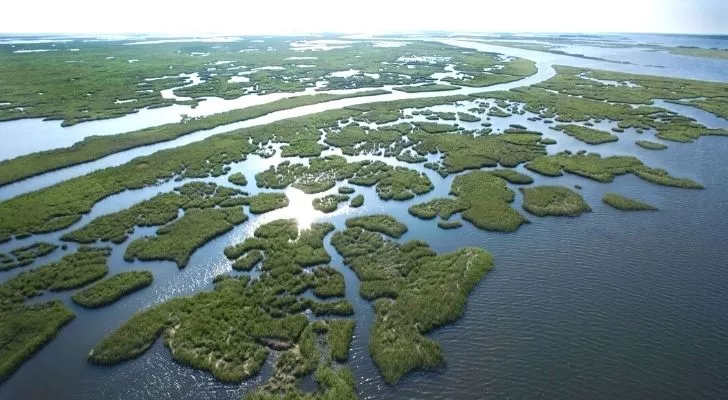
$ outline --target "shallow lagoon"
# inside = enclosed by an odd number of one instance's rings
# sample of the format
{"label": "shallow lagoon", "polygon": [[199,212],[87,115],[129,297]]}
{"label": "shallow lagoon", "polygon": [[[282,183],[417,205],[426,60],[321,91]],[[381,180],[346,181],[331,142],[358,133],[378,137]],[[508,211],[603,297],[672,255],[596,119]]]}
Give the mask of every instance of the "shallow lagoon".
{"label": "shallow lagoon", "polygon": [[[332,262],[346,276],[347,298],[355,305],[357,322],[350,363],[362,398],[431,399],[499,397],[522,398],[723,398],[728,396],[728,344],[724,339],[728,332],[726,263],[728,254],[724,241],[727,223],[728,173],[721,166],[728,148],[727,138],[704,137],[691,144],[669,143],[666,151],[654,152],[634,146],[634,140],[652,137],[627,130],[616,143],[590,146],[522,116],[505,119],[491,118],[496,130],[513,123],[539,129],[559,142],[548,151],[587,149],[605,154],[635,154],[650,166],[664,167],[676,175],[690,177],[707,186],[705,190],[684,190],[653,185],[632,176],[618,177],[613,184],[602,184],[572,175],[549,179],[518,168],[536,179],[536,184],[582,185],[581,192],[594,211],[577,218],[538,218],[525,214],[532,222],[512,234],[483,232],[466,223],[459,230],[447,232],[436,227],[435,220],[422,221],[408,214],[408,206],[447,194],[454,175],[444,179],[429,170],[424,170],[436,186],[434,191],[406,202],[379,201],[373,188],[354,187],[367,198],[363,207],[354,211],[344,206],[328,217],[311,210],[310,200],[323,194],[309,196],[290,188],[291,207],[252,219],[194,252],[188,267],[179,271],[172,262],[123,262],[124,245],[114,247],[110,264],[111,273],[134,269],[151,269],[156,276],[153,285],[107,308],[89,311],[67,302],[78,317],[0,388],[0,398],[158,398],[162,399],[235,398],[266,379],[272,369],[240,385],[220,384],[208,374],[175,364],[160,341],[141,358],[110,368],[98,368],[84,362],[89,348],[137,310],[176,296],[210,289],[212,276],[231,269],[221,250],[228,244],[239,242],[261,224],[279,217],[299,217],[304,224],[318,218],[332,221],[341,230],[347,217],[387,211],[409,225],[409,232],[399,240],[423,239],[439,252],[448,252],[469,244],[484,247],[495,255],[496,267],[471,295],[463,319],[432,334],[443,345],[448,366],[438,373],[414,373],[394,387],[384,384],[367,353],[367,333],[372,317],[370,305],[357,296],[358,281],[325,239]],[[100,202],[80,224],[184,183],[174,182],[155,187],[122,193]],[[660,207],[656,213],[623,213],[601,203],[601,195],[610,190]],[[245,190],[256,193],[253,174],[281,161],[278,156],[265,160],[252,155],[248,161],[234,165],[232,172],[243,171],[250,182]],[[711,127],[728,127],[726,121],[690,107],[669,105]],[[120,154],[115,165],[157,150],[144,148]],[[35,236],[32,241],[57,238],[64,232]],[[38,264],[61,257],[58,251],[40,260]],[[154,229],[137,229],[133,237],[152,233]],[[25,242],[0,245],[1,252]],[[70,293],[41,297],[69,299]],[[515,207],[520,211],[521,194],[517,191]],[[436,106],[437,111],[450,111],[453,106]],[[226,184],[226,177],[205,180]],[[0,280],[18,272],[0,273]]]}

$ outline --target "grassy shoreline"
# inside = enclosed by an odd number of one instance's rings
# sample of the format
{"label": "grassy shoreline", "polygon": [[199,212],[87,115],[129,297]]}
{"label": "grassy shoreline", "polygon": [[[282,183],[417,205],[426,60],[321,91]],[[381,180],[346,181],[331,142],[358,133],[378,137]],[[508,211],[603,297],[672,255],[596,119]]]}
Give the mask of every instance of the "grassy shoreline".
{"label": "grassy shoreline", "polygon": [[151,285],[153,278],[151,271],[131,271],[129,272],[123,272],[101,281],[73,295],[72,298],[73,302],[85,308],[99,308],[113,303],[127,295]]}
{"label": "grassy shoreline", "polygon": [[659,209],[649,204],[620,195],[619,194],[610,192],[605,194],[602,198],[602,201],[606,204],[616,209],[624,211],[654,211]]}
{"label": "grassy shoreline", "polygon": [[100,136],[90,136],[69,147],[33,153],[0,162],[0,186],[15,182],[45,173],[96,160],[115,153],[135,148],[173,140],[193,132],[212,129],[224,125],[256,118],[275,112],[292,108],[344,99],[391,93],[385,90],[372,90],[345,95],[321,94],[290,97],[268,103],[206,116],[177,123],[171,123],[116,135]]}

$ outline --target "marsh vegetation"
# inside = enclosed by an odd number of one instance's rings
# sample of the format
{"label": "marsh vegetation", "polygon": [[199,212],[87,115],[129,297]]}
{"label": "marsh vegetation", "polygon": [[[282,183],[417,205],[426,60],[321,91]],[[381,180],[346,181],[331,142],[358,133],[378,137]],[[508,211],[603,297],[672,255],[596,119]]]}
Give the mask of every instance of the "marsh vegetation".
{"label": "marsh vegetation", "polygon": [[[307,372],[299,377],[312,372],[319,359],[312,337],[311,325],[303,312],[309,308],[317,315],[351,315],[351,305],[344,300],[322,303],[300,296],[304,291],[321,286],[320,295],[333,295],[343,294],[342,279],[334,269],[325,268],[312,274],[303,273],[303,269],[328,262],[330,258],[323,248],[323,237],[334,228],[329,224],[314,224],[311,229],[300,232],[294,220],[278,220],[259,227],[250,238],[225,250],[226,256],[235,259],[252,250],[263,252],[262,274],[259,278],[222,276],[215,278],[215,290],[190,297],[173,299],[137,314],[97,345],[88,356],[91,362],[102,364],[113,364],[142,355],[161,335],[175,360],[191,367],[208,371],[221,381],[238,382],[259,372],[271,349],[292,348],[294,359],[291,367],[304,368]],[[337,342],[342,340],[338,331]],[[237,328],[231,330],[231,323]]]}
{"label": "marsh vegetation", "polygon": [[[557,143],[533,128],[535,122],[560,123],[553,129],[593,145],[617,141],[620,136],[594,128],[600,122],[617,123],[612,132],[634,131],[666,140],[689,142],[706,135],[727,135],[725,130],[707,128],[690,118],[653,106],[652,99],[666,99],[726,115],[724,85],[557,66],[557,76],[536,86],[464,96],[434,97],[362,104],[227,132],[72,179],[0,203],[0,242],[65,229],[81,221],[101,200],[126,191],[149,188],[171,181],[212,180],[245,187],[252,173],[260,193],[252,195],[235,188],[207,182],[188,183],[64,232],[60,240],[89,244],[100,242],[124,243],[140,227],[155,227],[155,235],[135,238],[125,249],[124,260],[168,260],[183,269],[196,249],[248,220],[246,213],[261,214],[288,206],[290,200],[278,190],[292,187],[307,194],[332,192],[312,200],[313,208],[329,214],[347,201],[352,208],[364,206],[364,193],[376,192],[381,201],[407,201],[434,190],[434,181],[416,165],[396,166],[397,162],[423,165],[444,178],[456,173],[448,195],[407,203],[409,214],[425,220],[437,219],[438,232],[462,227],[463,220],[484,231],[513,232],[529,220],[512,206],[515,196],[512,185],[533,185],[533,177],[513,169],[520,165],[542,176],[559,176],[566,172],[606,184],[627,173],[656,184],[684,188],[702,188],[701,184],[646,165],[635,157],[566,152],[548,154],[545,146]],[[315,222],[305,229],[294,220],[276,220],[262,225],[224,250],[234,272],[214,277],[214,290],[171,299],[139,312],[97,344],[87,358],[94,364],[114,365],[144,354],[160,337],[176,362],[204,371],[225,382],[239,382],[259,373],[272,353],[276,354],[268,381],[245,395],[247,399],[301,398],[316,399],[356,399],[357,390],[353,374],[346,366],[355,326],[353,305],[347,299],[344,275],[323,246],[335,225]],[[333,233],[331,243],[360,280],[359,295],[374,304],[368,351],[386,382],[392,384],[415,370],[427,371],[443,367],[445,355],[437,341],[425,335],[462,317],[468,294],[494,265],[490,254],[477,247],[437,255],[424,241],[400,241],[408,226],[390,215],[374,214],[346,219],[344,230]],[[276,41],[270,54],[256,57],[243,69],[250,85],[230,80],[237,70],[202,73],[202,83],[175,91],[202,101],[201,96],[232,98],[248,94],[397,85],[393,89],[411,93],[458,89],[453,85],[437,84],[432,74],[457,69],[461,78],[445,78],[449,83],[477,87],[516,80],[536,72],[533,62],[459,50],[438,44],[407,44],[424,55],[407,58],[401,49],[364,51],[358,43],[340,52],[317,52],[316,65],[304,67],[277,58],[296,53]],[[74,317],[62,301],[30,305],[26,300],[48,292],[74,289],[98,282],[70,297],[84,308],[101,307],[152,284],[150,271],[121,272],[104,280],[110,248],[83,247],[55,263],[21,272],[0,284],[0,379],[4,379]],[[340,99],[386,93],[374,90],[342,95],[298,96],[246,108],[112,136],[92,136],[69,148],[36,153],[0,163],[0,185],[122,151],[286,109]],[[521,187],[524,211],[537,216],[576,216],[591,209],[582,196],[564,186]],[[0,254],[0,270],[28,265],[57,250],[57,244],[38,242]],[[182,83],[177,76],[149,84],[152,93],[133,105],[90,110],[89,120],[156,104],[156,91]],[[82,120],[73,102],[65,109],[33,101],[27,114],[63,118],[68,125]],[[651,205],[608,192],[602,202],[621,210],[655,210]],[[278,155],[308,159],[266,163],[267,169],[240,168],[239,162]],[[649,149],[666,149],[666,145],[641,139],[636,145]],[[0,105],[0,120],[13,117]],[[481,119],[512,118],[479,124]],[[389,160],[355,161],[380,156]],[[116,80],[108,85],[122,93]],[[119,81],[131,84],[125,72]],[[70,85],[55,82],[53,90]],[[14,88],[0,88],[0,97]],[[599,82],[613,79],[617,86]]]}
{"label": "marsh vegetation", "polygon": [[610,193],[605,194],[602,198],[603,202],[616,209],[626,211],[636,211],[649,210],[647,211],[657,210],[657,208],[649,204],[620,195],[616,193]]}
{"label": "marsh vegetation", "polygon": [[349,196],[340,194],[331,194],[323,197],[315,198],[312,202],[313,208],[317,210],[325,213],[329,213],[333,212],[337,209],[339,204],[345,202],[349,201]]}
{"label": "marsh vegetation", "polygon": [[582,196],[567,188],[559,186],[539,186],[530,188],[519,188],[524,197],[523,208],[530,213],[540,217],[547,216],[569,216],[573,217],[578,216],[585,212],[592,210],[582,197]]}
{"label": "marsh vegetation", "polygon": [[348,226],[345,231],[335,233],[331,242],[361,281],[360,293],[365,299],[374,300],[375,320],[370,337],[369,350],[375,363],[388,383],[395,383],[412,370],[432,370],[442,366],[444,359],[441,348],[435,341],[422,335],[435,328],[457,320],[462,315],[467,295],[493,265],[490,254],[481,249],[467,248],[450,254],[438,255],[423,242],[415,241],[399,244],[374,232],[354,226]]}
{"label": "marsh vegetation", "polygon": [[56,250],[60,246],[45,242],[37,242],[28,246],[17,248],[10,251],[9,254],[0,253],[0,271],[3,271],[25,266],[32,264],[36,259],[47,255]]}
{"label": "marsh vegetation", "polygon": [[72,300],[83,307],[88,308],[98,308],[115,302],[127,295],[151,285],[153,278],[151,271],[131,271],[129,272],[123,272],[101,281],[73,295]]}

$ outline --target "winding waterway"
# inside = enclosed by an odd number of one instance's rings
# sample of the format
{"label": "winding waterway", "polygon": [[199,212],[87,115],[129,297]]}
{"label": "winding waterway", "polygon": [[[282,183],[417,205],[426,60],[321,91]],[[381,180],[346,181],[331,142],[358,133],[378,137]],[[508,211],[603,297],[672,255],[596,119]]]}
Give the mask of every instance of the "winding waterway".
{"label": "winding waterway", "polygon": [[[180,270],[171,262],[125,262],[122,257],[128,243],[114,247],[109,263],[111,273],[142,268],[154,271],[154,284],[108,307],[91,311],[75,306],[66,292],[36,299],[62,298],[78,317],[0,387],[0,399],[90,398],[235,399],[265,380],[272,372],[269,364],[260,375],[238,385],[222,384],[207,374],[176,364],[160,341],[144,356],[114,367],[102,368],[85,363],[88,349],[135,312],[173,297],[211,289],[212,276],[231,270],[222,250],[250,235],[258,225],[279,218],[297,218],[301,225],[326,220],[343,230],[346,217],[386,211],[406,223],[410,230],[400,240],[422,239],[439,252],[450,252],[465,246],[480,246],[492,252],[497,266],[471,294],[463,319],[430,335],[444,346],[447,367],[435,373],[414,373],[395,386],[385,385],[368,355],[367,341],[373,315],[370,304],[358,296],[358,281],[325,238],[332,264],[346,276],[346,298],[355,305],[357,325],[349,361],[362,399],[542,398],[717,399],[728,397],[728,284],[728,248],[725,244],[728,222],[728,172],[722,167],[728,148],[728,138],[704,137],[691,144],[667,143],[670,148],[656,153],[633,145],[640,135],[632,130],[622,133],[618,142],[593,147],[546,128],[541,121],[528,121],[529,114],[493,121],[495,131],[517,122],[558,140],[550,153],[565,149],[597,151],[603,155],[632,154],[651,166],[665,168],[677,176],[692,178],[706,186],[706,190],[686,190],[653,185],[628,174],[606,185],[572,175],[549,179],[517,168],[535,178],[537,184],[577,185],[594,211],[577,218],[536,218],[513,234],[480,231],[468,223],[454,232],[440,230],[433,221],[423,221],[408,215],[407,207],[432,198],[446,196],[454,175],[444,179],[430,170],[422,169],[436,185],[434,191],[406,202],[380,201],[373,188],[354,187],[367,198],[362,209],[343,208],[328,216],[310,209],[311,197],[295,189],[286,190],[291,206],[252,219],[195,251],[187,268]],[[0,189],[0,199],[5,199],[99,169],[124,163],[136,157],[196,141],[226,131],[355,104],[392,99],[443,95],[432,93],[409,94],[397,92],[388,95],[340,100],[273,113],[256,119],[199,132],[171,141],[115,154],[96,161],[32,178]],[[1,244],[0,252],[39,240],[53,240],[98,216],[120,210],[191,180],[118,193],[99,202],[80,222],[67,230]],[[529,51],[528,58],[538,61],[539,73],[521,81],[490,87],[448,92],[444,95],[504,89],[536,83],[553,75],[552,63],[615,69],[635,67]],[[609,190],[643,200],[660,208],[656,213],[624,213],[601,204],[601,196]],[[662,106],[689,116],[710,127],[728,128],[728,121],[694,108],[657,102]],[[246,162],[233,164],[232,172],[244,172],[250,182],[254,174],[282,161],[278,155],[266,160],[252,155]],[[497,52],[524,57],[521,50],[498,47]],[[492,52],[494,46],[458,42],[462,45]],[[58,251],[35,262],[39,265],[61,257]],[[155,228],[137,229],[133,238],[153,233]],[[203,180],[226,185],[225,176]],[[244,190],[254,193],[261,191],[251,182]],[[20,271],[0,272],[1,281]],[[517,190],[515,205],[520,211],[522,197]],[[454,106],[436,106],[435,111],[451,111]],[[401,164],[386,157],[386,163]]]}

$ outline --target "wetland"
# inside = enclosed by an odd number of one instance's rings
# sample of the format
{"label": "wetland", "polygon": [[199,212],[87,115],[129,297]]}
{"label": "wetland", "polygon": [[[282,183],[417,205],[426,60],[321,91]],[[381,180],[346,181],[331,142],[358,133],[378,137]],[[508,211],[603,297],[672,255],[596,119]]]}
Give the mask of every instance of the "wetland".
{"label": "wetland", "polygon": [[[309,399],[529,397],[537,392],[549,397],[688,397],[700,390],[707,399],[728,396],[728,346],[721,339],[728,331],[725,310],[726,216],[717,211],[728,198],[728,180],[721,163],[728,148],[728,78],[718,83],[628,63],[557,53],[550,47],[492,45],[476,40],[430,38],[387,47],[365,39],[315,52],[292,44],[317,42],[315,38],[243,38],[227,42],[171,42],[131,45],[126,41],[56,43],[57,52],[21,52],[0,42],[0,80],[14,83],[0,87],[0,129],[34,120],[58,134],[118,122],[122,128],[80,136],[78,142],[15,153],[0,162],[0,398],[142,398]],[[666,54],[721,60],[720,53],[675,47]],[[160,116],[144,126],[123,124],[144,113]],[[48,377],[46,386],[33,384],[38,375]],[[71,56],[82,68],[68,67]],[[26,44],[25,51],[48,45]]]}

